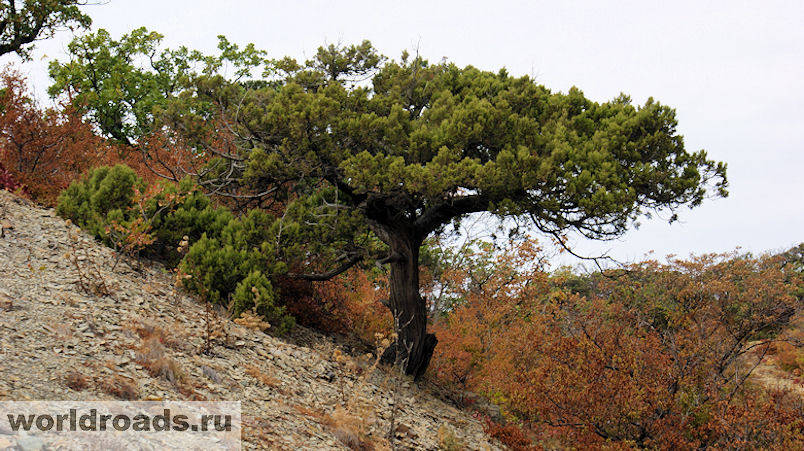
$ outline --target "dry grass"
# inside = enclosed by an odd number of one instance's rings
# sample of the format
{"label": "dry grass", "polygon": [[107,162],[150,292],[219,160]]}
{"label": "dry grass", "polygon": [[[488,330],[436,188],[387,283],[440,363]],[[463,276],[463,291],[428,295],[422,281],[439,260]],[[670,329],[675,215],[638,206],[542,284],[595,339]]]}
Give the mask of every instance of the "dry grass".
{"label": "dry grass", "polygon": [[261,331],[265,331],[272,326],[262,318],[257,312],[256,306],[249,310],[242,312],[238,318],[234,319],[235,323],[252,330]]}
{"label": "dry grass", "polygon": [[438,430],[439,450],[448,451],[461,451],[467,449],[466,445],[457,437],[453,429],[444,422]]}
{"label": "dry grass", "polygon": [[136,357],[136,361],[145,368],[152,377],[163,378],[176,386],[184,377],[184,373],[179,364],[174,360],[166,355],[165,347],[157,336],[152,336],[143,340]]}
{"label": "dry grass", "polygon": [[89,386],[89,381],[86,376],[74,370],[71,370],[64,374],[64,385],[73,390],[78,391],[82,391]]}
{"label": "dry grass", "polygon": [[117,374],[108,379],[100,380],[98,388],[103,392],[111,395],[123,400],[137,400],[140,396],[139,389],[135,382],[129,378],[118,374]]}
{"label": "dry grass", "polygon": [[271,434],[275,427],[269,420],[244,414],[242,417],[243,436],[245,441],[257,446],[261,449],[278,449]]}
{"label": "dry grass", "polygon": [[304,416],[310,418],[312,418],[319,422],[323,424],[327,424],[329,420],[327,418],[321,410],[302,405],[294,404],[288,405]]}
{"label": "dry grass", "polygon": [[[63,256],[73,264],[77,278],[76,284],[87,294],[98,296],[111,296],[112,292],[103,275],[99,265],[93,260],[88,249],[86,241],[80,239],[76,233],[69,233],[69,239],[70,251]],[[68,226],[72,223],[67,219]]]}
{"label": "dry grass", "polygon": [[269,375],[264,373],[260,368],[254,365],[247,365],[245,368],[246,373],[263,384],[270,387],[274,387],[278,385],[279,381],[275,378]]}
{"label": "dry grass", "polygon": [[353,450],[364,450],[373,449],[365,439],[366,435],[366,426],[362,418],[357,417],[339,405],[332,414],[324,418],[324,423],[328,426],[335,437],[346,446]]}
{"label": "dry grass", "polygon": [[377,403],[376,394],[366,394],[370,378],[377,370],[381,356],[395,337],[386,337],[381,334],[376,334],[376,351],[374,355],[367,354],[357,358],[345,354],[338,349],[333,350],[332,357],[340,366],[342,374],[350,374],[356,381],[348,387],[345,386],[345,377],[341,377],[341,386],[342,404],[336,407],[332,414],[324,416],[323,422],[330,430],[334,436],[346,446],[354,450],[390,449],[387,436],[376,436],[377,431],[371,429],[377,422],[375,407]]}
{"label": "dry grass", "polygon": [[164,328],[152,321],[143,321],[141,322],[134,322],[130,328],[144,341],[154,338],[158,340],[163,345],[172,349],[183,349],[182,340],[177,332],[182,328],[177,324],[170,328],[173,332],[170,333],[166,332]]}

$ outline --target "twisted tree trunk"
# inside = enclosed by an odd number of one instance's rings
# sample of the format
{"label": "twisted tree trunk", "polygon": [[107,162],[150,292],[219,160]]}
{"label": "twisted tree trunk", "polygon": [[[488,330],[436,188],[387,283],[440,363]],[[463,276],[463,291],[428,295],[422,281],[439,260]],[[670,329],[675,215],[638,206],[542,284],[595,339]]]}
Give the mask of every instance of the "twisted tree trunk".
{"label": "twisted tree trunk", "polygon": [[434,335],[427,333],[427,317],[426,304],[419,291],[419,249],[421,241],[418,237],[396,234],[390,236],[390,244],[393,258],[390,263],[390,293],[389,306],[394,318],[397,338],[394,344],[386,350],[382,360],[397,365],[407,374],[419,379],[427,369],[437,341]]}

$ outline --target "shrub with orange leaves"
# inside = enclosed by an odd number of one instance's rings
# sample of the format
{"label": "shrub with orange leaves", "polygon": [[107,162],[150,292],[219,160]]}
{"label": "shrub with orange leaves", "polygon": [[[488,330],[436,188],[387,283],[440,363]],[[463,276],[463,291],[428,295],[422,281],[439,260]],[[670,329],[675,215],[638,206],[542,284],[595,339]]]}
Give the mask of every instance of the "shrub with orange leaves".
{"label": "shrub with orange leaves", "polygon": [[527,451],[539,449],[531,443],[531,440],[527,437],[522,428],[514,424],[509,424],[503,425],[486,418],[483,425],[484,431],[490,436],[497,439],[504,444],[510,449],[514,451]]}
{"label": "shrub with orange leaves", "polygon": [[393,322],[389,309],[381,302],[386,291],[380,288],[386,283],[387,275],[355,267],[329,281],[313,283],[296,279],[285,279],[280,284],[283,302],[288,308],[289,313],[295,317],[300,324],[325,331],[353,335],[366,343],[372,343],[376,334],[380,333],[386,335],[390,333]]}
{"label": "shrub with orange leaves", "polygon": [[0,161],[33,198],[49,205],[53,205],[59,192],[67,186],[71,180],[90,167],[101,164],[108,150],[103,139],[95,136],[90,125],[86,124],[69,108],[43,108],[29,93],[24,76],[7,66],[0,75],[0,105],[3,113],[0,117]]}
{"label": "shrub with orange leaves", "polygon": [[15,177],[10,172],[6,170],[1,161],[0,164],[0,189],[3,189],[14,192],[23,189],[22,185],[16,181]]}
{"label": "shrub with orange leaves", "polygon": [[[677,449],[736,447],[790,449],[804,446],[804,424],[801,400],[751,385],[749,375],[800,306],[796,279],[777,257],[710,255],[686,261],[672,260],[666,264],[648,262],[632,266],[615,278],[594,276],[593,283],[583,283],[587,298],[567,290],[564,276],[534,286],[533,281],[547,279],[528,272],[509,272],[505,255],[497,257],[499,271],[479,284],[466,277],[471,263],[460,270],[452,289],[463,300],[434,326],[441,342],[434,355],[431,375],[441,380],[483,393],[500,406],[507,417],[530,423],[537,437],[548,437],[553,448],[557,439],[565,446],[616,449],[646,448]],[[530,287],[529,294],[520,296],[520,287]],[[507,258],[516,263],[514,249]]]}
{"label": "shrub with orange leaves", "polygon": [[96,134],[91,124],[85,121],[68,99],[52,107],[43,107],[31,93],[24,76],[9,65],[0,74],[0,164],[7,173],[3,180],[13,178],[35,200],[50,206],[54,206],[59,193],[82,174],[94,167],[124,163],[148,182],[153,182],[172,167],[175,182],[182,176],[177,168],[187,160],[193,159],[191,150],[179,143],[172,143],[159,134],[148,137],[133,147],[113,143]]}
{"label": "shrub with orange leaves", "polygon": [[522,319],[524,313],[536,308],[534,304],[549,292],[548,277],[539,263],[540,250],[534,241],[527,240],[522,242],[508,242],[506,248],[497,253],[489,243],[474,242],[453,254],[445,255],[447,263],[434,284],[424,290],[431,301],[434,314],[432,330],[439,339],[439,344],[431,362],[430,373],[440,380],[461,389],[478,387],[480,383],[480,373],[492,350],[505,345],[499,341],[504,337],[503,331]]}

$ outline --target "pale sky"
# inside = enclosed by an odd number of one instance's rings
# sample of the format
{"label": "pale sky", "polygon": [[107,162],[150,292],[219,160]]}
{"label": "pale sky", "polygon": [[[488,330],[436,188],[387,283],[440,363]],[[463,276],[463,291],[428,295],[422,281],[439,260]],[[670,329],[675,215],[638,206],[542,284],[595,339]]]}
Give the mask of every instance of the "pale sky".
{"label": "pale sky", "polygon": [[[604,243],[575,242],[577,252],[592,254],[607,250],[616,259],[634,261],[653,249],[657,257],[729,251],[737,247],[754,252],[786,249],[804,240],[804,176],[804,13],[804,2],[798,1],[529,1],[301,1],[111,0],[108,4],[84,8],[94,21],[93,29],[106,28],[115,38],[141,25],[164,34],[167,47],[182,45],[212,53],[220,33],[239,45],[252,42],[273,57],[292,56],[302,60],[323,43],[356,43],[368,38],[384,54],[397,59],[403,49],[419,48],[419,53],[435,62],[445,57],[459,65],[470,65],[493,71],[505,66],[512,75],[532,75],[549,89],[566,92],[574,84],[593,100],[606,101],[625,91],[639,105],[650,96],[675,108],[688,151],[706,149],[711,158],[729,163],[730,197],[706,201],[700,208],[680,210],[680,221],[668,226],[662,219],[642,220],[642,228],[630,231],[619,241]],[[41,93],[49,83],[46,72],[47,60],[65,58],[64,50],[72,35],[63,31],[52,40],[40,42],[33,61],[21,67]],[[14,59],[4,55],[0,65]]]}

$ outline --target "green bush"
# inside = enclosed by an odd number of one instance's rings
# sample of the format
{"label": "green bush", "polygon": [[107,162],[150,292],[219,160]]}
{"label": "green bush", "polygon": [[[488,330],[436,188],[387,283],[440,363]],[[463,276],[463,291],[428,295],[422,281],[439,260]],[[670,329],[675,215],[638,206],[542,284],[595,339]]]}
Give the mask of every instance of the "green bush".
{"label": "green bush", "polygon": [[276,253],[274,241],[276,222],[273,217],[259,210],[252,210],[241,219],[232,219],[221,231],[217,238],[206,234],[192,245],[180,266],[184,272],[193,276],[184,283],[188,289],[205,295],[210,302],[227,305],[238,283],[255,271],[262,271],[268,274],[278,274],[286,271],[285,264],[275,260]]}
{"label": "green bush", "polygon": [[123,165],[118,165],[111,168],[107,167],[100,167],[90,170],[86,176],[81,180],[74,182],[58,196],[57,213],[108,244],[105,228],[113,219],[123,222],[130,221],[130,210],[133,205],[134,193],[135,188],[142,190],[145,186],[143,180],[137,176],[133,170]]}
{"label": "green bush", "polygon": [[[210,237],[219,237],[222,231],[234,218],[229,210],[219,207],[214,207],[208,197],[199,190],[189,177],[182,180],[178,185],[172,184],[166,184],[160,192],[146,203],[146,215],[150,218],[156,240],[147,256],[163,261],[169,266],[173,267],[179,263],[181,256],[176,250],[177,245],[186,235],[191,243],[198,241],[205,234]],[[169,208],[162,208],[168,203],[168,196],[178,196],[178,201]]]}
{"label": "green bush", "polygon": [[207,237],[205,233],[201,239],[194,243],[185,257],[180,264],[182,271],[192,276],[184,282],[185,288],[203,295],[208,301],[216,304],[227,305],[228,297],[233,291],[238,282],[248,274],[250,266],[248,252],[242,249],[236,249],[230,245],[222,245],[219,239]]}
{"label": "green bush", "polygon": [[[277,256],[278,236],[286,240],[292,231],[292,227],[280,234],[279,225],[274,217],[260,210],[251,210],[241,218],[235,218],[229,210],[214,206],[188,177],[177,184],[164,183],[144,196],[136,196],[136,189],[145,194],[147,185],[131,169],[123,165],[112,167],[101,167],[93,169],[82,179],[73,183],[59,195],[57,213],[110,245],[114,243],[106,228],[115,222],[125,227],[141,217],[152,227],[148,232],[156,240],[142,250],[143,254],[172,266],[180,265],[183,271],[193,277],[184,281],[185,287],[192,291],[202,294],[212,303],[228,306],[232,301],[235,316],[256,305],[258,312],[271,322],[275,331],[282,334],[294,325],[292,319],[284,311],[284,307],[275,306],[276,295],[267,275],[287,272],[285,264],[277,261]],[[182,257],[176,248],[185,235],[191,244],[186,256]],[[237,292],[238,287],[257,287],[258,296],[251,292]]]}
{"label": "green bush", "polygon": [[249,273],[247,277],[238,284],[232,299],[232,311],[237,317],[243,312],[256,306],[256,311],[271,324],[271,330],[280,335],[288,332],[295,324],[295,319],[286,313],[286,307],[276,305],[275,291],[267,277],[259,271],[255,270]]}
{"label": "green bush", "polygon": [[224,228],[233,220],[233,215],[225,208],[214,207],[211,202],[195,185],[189,177],[176,184],[163,182],[153,195],[148,195],[141,210],[135,203],[135,189],[145,193],[147,185],[128,166],[118,165],[112,168],[100,167],[93,169],[81,180],[74,182],[59,195],[57,213],[103,241],[108,245],[112,244],[105,230],[113,221],[124,226],[141,217],[150,223],[151,233],[155,239],[154,243],[143,250],[145,256],[164,262],[170,267],[177,266],[181,257],[175,248],[185,235],[192,242],[199,240],[205,232],[209,237],[219,237]]}

